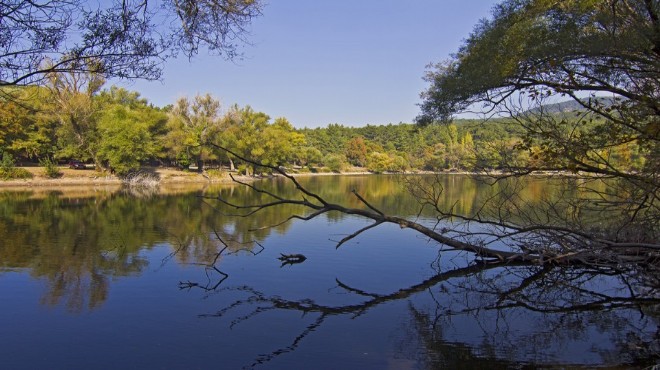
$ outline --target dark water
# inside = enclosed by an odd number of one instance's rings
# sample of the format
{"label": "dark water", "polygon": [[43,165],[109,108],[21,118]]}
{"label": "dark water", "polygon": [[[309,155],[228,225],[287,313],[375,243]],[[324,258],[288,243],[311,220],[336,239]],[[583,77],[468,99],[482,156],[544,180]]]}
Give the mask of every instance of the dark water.
{"label": "dark water", "polygon": [[[337,214],[250,231],[257,228],[275,225],[298,210],[290,207],[266,210],[251,218],[236,218],[225,214],[233,211],[199,195],[220,196],[237,203],[256,202],[265,199],[242,187],[230,186],[209,189],[183,189],[155,194],[102,190],[0,192],[0,369],[210,369],[271,368],[288,369],[591,368],[597,366],[616,368],[640,368],[653,365],[657,358],[659,307],[585,303],[600,302],[623,285],[619,278],[580,270],[546,270],[533,266],[487,267],[470,264],[470,257],[456,252],[439,252],[439,247],[409,230],[386,224],[367,232],[336,249],[337,241],[367,225],[366,221]],[[432,223],[431,213],[417,213],[417,203],[407,195],[397,177],[316,177],[302,180],[308,187],[322,192],[328,199],[355,207],[361,206],[349,192],[354,189],[380,209]],[[444,183],[447,203],[468,214],[487,190],[467,177],[448,176]],[[282,265],[280,254],[305,254],[303,263]],[[293,190],[281,181],[260,184],[283,195]],[[546,193],[549,185],[539,181],[528,190],[528,197]]]}

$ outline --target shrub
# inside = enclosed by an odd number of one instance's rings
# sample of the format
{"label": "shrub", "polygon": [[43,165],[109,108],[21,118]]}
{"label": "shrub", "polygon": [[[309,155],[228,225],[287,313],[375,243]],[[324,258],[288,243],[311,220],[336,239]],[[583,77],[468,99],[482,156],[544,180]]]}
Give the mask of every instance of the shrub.
{"label": "shrub", "polygon": [[10,153],[6,152],[2,152],[2,157],[0,161],[0,169],[7,170],[14,168],[15,165],[13,157]]}
{"label": "shrub", "polygon": [[58,178],[62,176],[62,173],[57,165],[57,162],[48,157],[45,158],[40,160],[39,162],[42,167],[44,167],[44,173],[46,177],[53,178]]}
{"label": "shrub", "polygon": [[324,163],[331,171],[336,172],[342,172],[346,165],[346,160],[344,156],[335,154],[328,154],[324,159]]}
{"label": "shrub", "polygon": [[209,169],[205,171],[206,176],[211,179],[222,179],[229,178],[229,176],[227,172],[219,169]]}
{"label": "shrub", "polygon": [[4,152],[2,154],[2,158],[0,161],[0,179],[4,180],[21,179],[32,178],[33,176],[30,172],[22,168],[15,167],[15,163],[13,157],[10,153]]}
{"label": "shrub", "polygon": [[0,179],[4,180],[21,179],[28,179],[33,177],[32,173],[22,168],[18,168],[14,167],[15,168],[8,169],[4,168],[0,168]]}
{"label": "shrub", "polygon": [[125,186],[132,187],[153,188],[157,188],[160,184],[160,177],[156,174],[140,171],[134,171],[122,176],[121,177],[122,182]]}
{"label": "shrub", "polygon": [[402,172],[406,170],[408,166],[407,161],[402,157],[395,154],[374,152],[370,153],[367,159],[367,169],[372,172],[376,173],[391,172]]}

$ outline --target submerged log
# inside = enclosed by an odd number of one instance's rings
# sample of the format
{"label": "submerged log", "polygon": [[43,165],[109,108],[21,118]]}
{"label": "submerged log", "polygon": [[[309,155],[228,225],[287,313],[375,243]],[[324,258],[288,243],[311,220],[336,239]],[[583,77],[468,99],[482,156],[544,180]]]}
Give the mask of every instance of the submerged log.
{"label": "submerged log", "polygon": [[301,254],[283,254],[281,253],[279,258],[278,256],[278,260],[282,261],[282,265],[280,266],[284,266],[288,264],[291,265],[301,263],[305,261],[307,257]]}

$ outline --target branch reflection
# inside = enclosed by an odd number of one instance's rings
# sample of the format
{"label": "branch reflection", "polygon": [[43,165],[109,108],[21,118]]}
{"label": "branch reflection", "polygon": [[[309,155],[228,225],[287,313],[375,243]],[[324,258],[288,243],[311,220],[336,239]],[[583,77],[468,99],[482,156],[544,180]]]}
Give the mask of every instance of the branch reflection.
{"label": "branch reflection", "polygon": [[[310,322],[290,341],[272,352],[259,354],[246,368],[257,366],[296,350],[304,339],[322,328],[330,317],[360,318],[374,308],[398,301],[407,301],[410,318],[405,336],[400,338],[399,355],[427,368],[458,368],[486,366],[490,368],[555,367],[589,368],[597,364],[624,366],[650,366],[660,359],[660,328],[658,324],[660,297],[645,295],[640,297],[634,289],[633,274],[621,275],[619,271],[609,271],[594,269],[572,269],[533,266],[518,264],[475,264],[440,272],[422,282],[385,294],[366,291],[337,280],[335,289],[351,295],[356,302],[342,305],[327,305],[308,298],[295,300],[267,294],[247,286],[220,288],[219,292],[239,292],[245,296],[212,313],[200,315],[207,318],[232,318],[229,324],[231,328],[267,312],[278,311],[299,312],[302,320]],[[584,350],[598,354],[598,358],[585,357],[573,363],[570,356],[562,356],[559,348],[570,348],[580,342]],[[464,336],[465,327],[478,327],[481,333]]]}

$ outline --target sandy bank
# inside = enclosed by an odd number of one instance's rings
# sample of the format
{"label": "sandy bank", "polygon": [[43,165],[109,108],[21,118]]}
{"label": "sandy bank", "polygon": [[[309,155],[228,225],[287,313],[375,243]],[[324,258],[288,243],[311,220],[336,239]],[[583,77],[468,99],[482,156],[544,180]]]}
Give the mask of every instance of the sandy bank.
{"label": "sandy bank", "polygon": [[[41,187],[48,188],[53,187],[76,186],[120,186],[123,181],[116,176],[98,172],[93,169],[87,169],[77,170],[66,168],[60,168],[62,175],[58,178],[53,179],[46,176],[44,168],[40,167],[22,167],[31,173],[33,177],[29,179],[12,180],[0,181],[0,188],[12,188]],[[232,182],[228,175],[220,177],[210,177],[206,174],[202,174],[195,172],[188,172],[170,168],[148,168],[143,171],[149,173],[159,179],[160,184],[219,184]],[[291,174],[297,177],[314,176],[353,175],[364,175],[371,174],[367,171],[357,169],[349,172],[337,173],[307,173]],[[240,176],[239,179],[244,180],[254,179]]]}
{"label": "sandy bank", "polygon": [[[117,177],[113,175],[109,175],[90,169],[77,170],[66,168],[60,168],[62,175],[58,178],[53,179],[45,176],[44,169],[40,167],[23,167],[34,176],[28,179],[0,181],[0,187],[44,187],[75,186],[86,185],[90,186],[109,185],[121,185],[122,181]],[[232,180],[220,178],[216,179],[211,179],[201,174],[193,172],[187,172],[174,169],[162,168],[152,168],[144,170],[159,179],[161,183],[203,183],[229,181]]]}

